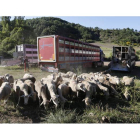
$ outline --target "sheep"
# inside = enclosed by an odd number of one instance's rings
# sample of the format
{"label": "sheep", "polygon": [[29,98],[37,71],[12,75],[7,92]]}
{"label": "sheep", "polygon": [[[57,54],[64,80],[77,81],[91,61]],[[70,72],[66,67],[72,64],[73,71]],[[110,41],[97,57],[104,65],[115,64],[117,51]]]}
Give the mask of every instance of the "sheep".
{"label": "sheep", "polygon": [[4,104],[6,104],[10,95],[11,95],[11,87],[9,82],[3,82],[0,88],[0,100],[4,100]]}
{"label": "sheep", "polygon": [[86,107],[90,106],[91,102],[91,99],[94,94],[94,98],[95,97],[96,91],[96,87],[91,84],[87,81],[85,81],[85,80],[81,82],[85,85],[86,93],[85,99],[82,100],[86,102],[85,103]]}
{"label": "sheep", "polygon": [[31,74],[25,73],[27,74],[24,74],[23,78],[21,79],[24,83],[25,80],[31,80],[34,84],[36,80],[34,76]]}
{"label": "sheep", "polygon": [[58,74],[56,73],[54,73],[49,75],[45,78],[49,79],[53,79],[54,80]]}
{"label": "sheep", "polygon": [[106,78],[109,79],[110,84],[115,85],[120,85],[121,83],[121,82],[120,78],[119,78],[115,76],[110,76]]}
{"label": "sheep", "polygon": [[107,100],[109,96],[109,89],[101,84],[100,82],[95,80],[95,78],[94,80],[92,76],[89,82],[88,80],[89,84],[90,83],[94,86],[96,87],[96,91],[98,92],[102,91],[106,97]]}
{"label": "sheep", "polygon": [[58,73],[61,74],[62,77],[65,78],[70,78],[69,74],[64,73],[60,72]]}
{"label": "sheep", "polygon": [[127,76],[123,76],[122,82],[125,86],[124,98],[125,96],[126,100],[129,100],[130,96],[130,91],[129,87],[132,87],[133,89],[134,85],[134,81],[135,77],[128,78],[130,77]]}
{"label": "sheep", "polygon": [[83,73],[81,74],[77,77],[82,78],[85,80],[89,80],[89,79],[91,75],[87,73]]}
{"label": "sheep", "polygon": [[58,100],[59,95],[56,94],[56,92],[57,88],[62,81],[62,79],[61,75],[57,75],[54,81],[53,79],[42,78],[41,81],[45,86],[46,84],[46,88],[48,89],[49,94],[51,97],[50,101],[54,101],[52,102],[54,103],[56,108],[58,107],[59,103],[59,98]]}
{"label": "sheep", "polygon": [[[99,82],[100,84],[97,86],[102,90],[103,89],[104,90],[105,89],[106,90],[105,95],[106,93],[108,97],[109,94],[108,93],[108,89],[110,90],[113,95],[118,95],[118,92],[115,90],[114,85],[120,84],[120,79],[116,77],[107,77],[110,76],[102,73],[96,73],[90,77],[90,80],[93,80],[94,78],[94,80]],[[107,89],[103,88],[106,87]]]}
{"label": "sheep", "polygon": [[14,90],[18,96],[18,100],[17,107],[18,107],[20,100],[21,97],[24,97],[24,104],[27,105],[28,104],[28,100],[30,96],[31,98],[31,94],[28,94],[28,85],[24,83],[20,80],[16,80],[14,83]]}
{"label": "sheep", "polygon": [[55,83],[56,88],[61,84],[63,80],[61,74],[58,74],[54,80],[53,81],[54,85]]}
{"label": "sheep", "polygon": [[105,77],[99,77],[99,79],[98,79],[100,83],[104,86],[108,88],[113,95],[118,95],[118,93],[115,89],[111,83],[110,85],[110,82],[105,78],[107,77],[103,78]]}
{"label": "sheep", "polygon": [[71,71],[68,71],[65,76],[67,78],[72,78],[72,77],[75,73]]}
{"label": "sheep", "polygon": [[5,82],[9,82],[10,84],[14,83],[14,77],[12,75],[6,74],[5,74],[4,78],[5,76]]}
{"label": "sheep", "polygon": [[37,96],[35,91],[34,90],[35,88],[33,82],[30,80],[25,80],[24,83],[28,85],[28,89],[30,93],[31,96],[32,94],[32,98],[35,103],[36,100],[36,96]]}
{"label": "sheep", "polygon": [[64,78],[63,76],[63,81],[60,83],[64,84],[69,85],[70,81],[70,78]]}
{"label": "sheep", "polygon": [[82,83],[78,83],[77,81],[78,79],[77,80],[77,76],[75,73],[70,80],[69,86],[73,93],[74,95],[76,92],[78,98],[79,91],[81,91],[85,92],[84,85]]}
{"label": "sheep", "polygon": [[4,77],[2,76],[0,76],[0,88],[1,86],[4,81]]}
{"label": "sheep", "polygon": [[54,83],[50,81],[47,81],[46,84],[47,84],[47,88],[51,97],[50,101],[54,101],[52,102],[54,103],[56,108],[58,107],[59,103],[59,98],[58,100],[59,95],[56,94],[56,87]]}
{"label": "sheep", "polygon": [[[65,97],[67,97],[67,99],[70,91],[69,90],[70,90],[69,87],[66,84],[61,84],[58,86],[58,94],[60,99],[61,107],[64,108],[64,105],[67,100]],[[66,96],[64,97],[64,96]]]}
{"label": "sheep", "polygon": [[[48,109],[49,102],[51,102],[47,99],[50,97],[47,97],[48,95],[46,91],[46,89],[45,85],[42,84],[41,81],[36,81],[35,84],[35,90],[36,90],[38,94],[37,93],[39,100],[39,106],[44,105],[45,110],[47,107]],[[43,100],[41,104],[41,97]]]}
{"label": "sheep", "polygon": [[123,76],[122,83],[124,83],[126,87],[127,86],[134,86],[134,81],[135,77],[128,78],[130,77],[127,76]]}

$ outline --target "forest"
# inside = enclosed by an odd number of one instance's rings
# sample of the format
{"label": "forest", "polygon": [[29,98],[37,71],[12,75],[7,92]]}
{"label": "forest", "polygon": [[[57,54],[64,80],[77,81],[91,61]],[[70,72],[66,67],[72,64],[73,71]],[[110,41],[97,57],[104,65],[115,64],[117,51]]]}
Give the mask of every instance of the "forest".
{"label": "forest", "polygon": [[98,41],[104,43],[115,43],[119,45],[126,46],[140,46],[140,31],[133,29],[128,28],[120,29],[102,29],[98,27],[92,28],[94,27],[85,27],[79,24],[71,23],[66,21],[59,18],[51,17],[44,17],[32,19],[26,19],[26,21],[24,16],[15,16],[11,21],[11,16],[1,16],[0,19],[0,57],[1,55],[7,58],[11,58],[15,48],[16,44],[36,44],[37,42],[37,36],[51,35],[56,34],[54,35],[59,35],[67,37],[81,41],[91,43]]}

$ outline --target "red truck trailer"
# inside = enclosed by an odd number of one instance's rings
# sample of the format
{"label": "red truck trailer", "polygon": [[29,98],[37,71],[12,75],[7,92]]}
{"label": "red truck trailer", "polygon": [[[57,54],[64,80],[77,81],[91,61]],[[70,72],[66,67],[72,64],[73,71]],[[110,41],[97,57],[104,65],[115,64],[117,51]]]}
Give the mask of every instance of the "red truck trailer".
{"label": "red truck trailer", "polygon": [[98,66],[103,64],[102,54],[101,54],[102,52],[99,46],[79,41],[65,37],[64,37],[57,35],[47,35],[49,36],[45,36],[37,37],[37,43],[38,59],[39,65],[45,67],[52,67],[61,69],[65,69],[69,70],[74,67],[75,68],[79,66],[86,67],[91,67],[94,65]]}

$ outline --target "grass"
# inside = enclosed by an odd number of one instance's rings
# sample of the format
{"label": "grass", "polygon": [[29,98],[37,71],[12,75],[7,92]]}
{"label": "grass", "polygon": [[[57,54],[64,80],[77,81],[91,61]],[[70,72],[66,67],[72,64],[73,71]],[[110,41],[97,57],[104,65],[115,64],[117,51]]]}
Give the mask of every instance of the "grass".
{"label": "grass", "polygon": [[[90,108],[85,108],[85,106],[84,102],[77,102],[75,101],[71,102],[67,102],[65,107],[63,110],[59,108],[58,110],[55,110],[53,105],[48,110],[44,110],[43,106],[39,109],[38,104],[39,103],[35,104],[30,103],[27,107],[22,104],[20,104],[19,108],[15,108],[15,105],[13,99],[13,96],[11,96],[8,102],[7,109],[0,105],[0,123],[106,123],[101,119],[104,115],[107,119],[109,123],[139,123],[140,121],[140,75],[139,70],[140,72],[140,68],[138,65],[135,70],[131,73],[121,72],[111,72],[111,75],[115,75],[121,78],[126,75],[131,76],[129,77],[136,76],[135,84],[135,88],[133,90],[132,88],[131,99],[130,101],[125,101],[121,95],[124,91],[124,88],[122,88],[118,89],[120,94],[118,97],[110,97],[107,101],[103,95],[104,94],[98,95],[96,99],[93,99],[92,104]],[[14,76],[15,79],[22,78],[24,74],[24,69],[19,67],[8,67],[4,68],[0,68],[0,75],[4,75],[4,74],[8,73]],[[30,71],[36,78],[38,80],[39,80],[44,77],[46,77],[46,76],[51,73],[46,72],[42,72],[40,69],[36,68],[31,68]],[[79,75],[81,72],[92,72],[103,71],[107,69],[107,67],[90,68],[86,70],[86,69],[82,70],[81,70],[80,66],[79,68],[75,70]]]}
{"label": "grass", "polygon": [[92,43],[99,46],[100,46],[103,51],[105,55],[105,58],[109,58],[111,55],[112,51],[112,47],[115,46],[119,46],[117,44],[111,43],[107,43],[95,42],[97,43]]}

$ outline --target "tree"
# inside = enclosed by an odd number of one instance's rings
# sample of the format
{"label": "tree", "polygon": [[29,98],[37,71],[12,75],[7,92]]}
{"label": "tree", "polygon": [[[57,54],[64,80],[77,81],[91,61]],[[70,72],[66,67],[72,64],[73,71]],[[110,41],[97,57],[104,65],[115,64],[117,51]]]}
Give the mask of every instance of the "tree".
{"label": "tree", "polygon": [[11,21],[10,23],[11,16],[2,16],[1,19],[2,31],[8,31],[9,32],[11,28]]}

